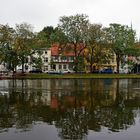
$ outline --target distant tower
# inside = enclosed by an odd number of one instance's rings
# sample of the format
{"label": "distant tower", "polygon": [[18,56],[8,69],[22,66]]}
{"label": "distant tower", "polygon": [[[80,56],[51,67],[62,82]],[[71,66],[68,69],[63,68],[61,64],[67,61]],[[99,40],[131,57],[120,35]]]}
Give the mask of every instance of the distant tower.
{"label": "distant tower", "polygon": [[130,25],[131,31],[133,31],[133,27],[132,22],[131,20],[131,27]]}
{"label": "distant tower", "polygon": [[132,22],[131,20],[131,29],[133,29]]}

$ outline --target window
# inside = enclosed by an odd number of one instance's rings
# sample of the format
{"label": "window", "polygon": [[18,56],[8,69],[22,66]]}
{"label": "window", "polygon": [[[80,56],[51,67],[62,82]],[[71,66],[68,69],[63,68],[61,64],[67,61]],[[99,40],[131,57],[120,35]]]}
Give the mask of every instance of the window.
{"label": "window", "polygon": [[52,56],[52,61],[56,61],[54,62],[58,61],[58,56]]}
{"label": "window", "polygon": [[48,71],[48,66],[44,66],[44,71]]}
{"label": "window", "polygon": [[62,56],[61,59],[61,61],[65,62],[69,61],[69,57],[67,56]]}
{"label": "window", "polygon": [[28,63],[28,58],[25,58],[25,63]]}
{"label": "window", "polygon": [[115,63],[115,56],[116,55],[112,54],[112,63]]}
{"label": "window", "polygon": [[26,64],[25,66],[25,70],[28,70],[28,66]]}
{"label": "window", "polygon": [[44,62],[48,62],[48,57],[45,57],[44,60]]}
{"label": "window", "polygon": [[74,57],[70,56],[72,57],[69,57],[69,59],[72,63],[74,61]]}
{"label": "window", "polygon": [[66,69],[67,67],[67,65],[63,65],[63,69]]}
{"label": "window", "polygon": [[73,64],[69,64],[69,70],[73,70]]}
{"label": "window", "polygon": [[59,65],[59,70],[63,69],[62,68],[62,65]]}

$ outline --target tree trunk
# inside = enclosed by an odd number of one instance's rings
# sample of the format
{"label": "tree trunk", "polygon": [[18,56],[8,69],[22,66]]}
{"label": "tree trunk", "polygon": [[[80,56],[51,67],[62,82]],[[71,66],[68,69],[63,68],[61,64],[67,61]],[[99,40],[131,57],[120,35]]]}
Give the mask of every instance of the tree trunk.
{"label": "tree trunk", "polygon": [[94,64],[93,57],[93,50],[95,49],[92,48],[91,56],[90,61],[90,73],[92,73],[93,69],[93,62]]}
{"label": "tree trunk", "polygon": [[92,64],[90,64],[90,72],[91,74],[93,70],[92,69]]}
{"label": "tree trunk", "polygon": [[77,44],[74,44],[74,52],[75,56],[74,65],[74,70],[76,74],[78,71],[78,62],[77,49]]}
{"label": "tree trunk", "polygon": [[117,67],[117,73],[119,74],[120,61],[120,55],[118,54],[116,54]]}
{"label": "tree trunk", "polygon": [[76,56],[74,64],[74,70],[76,74],[78,71],[78,58]]}
{"label": "tree trunk", "polygon": [[22,57],[22,73],[24,73],[24,57]]}

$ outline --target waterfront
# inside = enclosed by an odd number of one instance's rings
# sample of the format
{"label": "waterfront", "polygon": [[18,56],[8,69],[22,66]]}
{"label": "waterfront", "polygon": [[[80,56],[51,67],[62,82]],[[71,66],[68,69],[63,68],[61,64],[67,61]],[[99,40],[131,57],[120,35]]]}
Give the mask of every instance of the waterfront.
{"label": "waterfront", "polygon": [[37,80],[1,80],[0,83],[0,139],[5,140],[23,140],[27,139],[34,140],[55,140],[67,139],[86,140],[102,140],[102,139],[106,140],[110,139],[116,140],[120,139],[127,140],[139,140],[140,136],[139,132],[140,128],[140,108],[140,79],[81,79],[45,79],[43,80],[39,79]]}

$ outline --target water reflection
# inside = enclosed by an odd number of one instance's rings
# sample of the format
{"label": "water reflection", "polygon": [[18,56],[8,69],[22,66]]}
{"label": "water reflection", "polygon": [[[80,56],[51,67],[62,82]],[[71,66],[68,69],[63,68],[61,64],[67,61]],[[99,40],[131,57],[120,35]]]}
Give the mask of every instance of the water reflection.
{"label": "water reflection", "polygon": [[54,125],[57,129],[58,137],[61,139],[78,139],[76,140],[85,139],[87,137],[89,130],[93,130],[95,132],[101,132],[105,127],[111,132],[118,132],[122,130],[126,130],[137,123],[135,120],[140,114],[140,109],[139,111],[140,103],[140,79],[124,79],[120,80],[112,79],[94,79],[92,80],[10,80],[0,81],[0,133],[8,132],[9,128],[16,128],[16,130],[21,132],[32,131],[32,128],[39,122],[47,123],[47,125]]}

